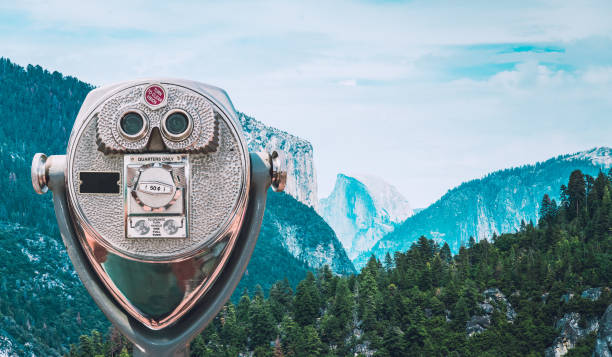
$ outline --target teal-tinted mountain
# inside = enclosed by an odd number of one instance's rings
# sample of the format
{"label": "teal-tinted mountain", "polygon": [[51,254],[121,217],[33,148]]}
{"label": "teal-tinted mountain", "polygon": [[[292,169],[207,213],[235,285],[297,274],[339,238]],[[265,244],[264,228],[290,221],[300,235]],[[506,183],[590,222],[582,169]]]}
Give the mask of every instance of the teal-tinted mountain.
{"label": "teal-tinted mountain", "polygon": [[319,206],[319,211],[324,219],[334,230],[352,260],[361,253],[369,250],[383,236],[391,231],[413,213],[408,202],[399,192],[396,188],[379,178],[371,176],[353,177],[338,173],[334,187],[329,196],[321,200]]}
{"label": "teal-tinted mountain", "polygon": [[[30,179],[30,164],[34,153],[65,154],[68,137],[82,101],[93,86],[57,72],[50,73],[39,66],[21,67],[2,57],[0,65],[0,182],[3,192],[0,202],[0,353],[24,355],[31,353],[41,356],[61,355],[69,344],[77,341],[79,335],[94,328],[104,332],[108,324],[79,281],[66,254],[55,220],[51,194],[41,196],[34,194]],[[287,277],[293,286],[307,273],[328,263],[338,275],[353,272],[353,267],[332,230],[313,209],[286,194],[270,193],[262,229],[253,259],[240,286],[252,292],[258,283],[266,289],[276,281]],[[265,137],[256,133],[249,133],[254,137]],[[297,147],[305,146],[295,140]],[[254,120],[244,120],[252,124]]]}
{"label": "teal-tinted mountain", "polygon": [[314,209],[298,201],[290,195],[269,190],[264,219],[262,225],[259,239],[247,270],[234,295],[234,301],[242,294],[244,288],[251,288],[259,284],[267,291],[277,280],[287,277],[294,286],[306,275],[307,271],[320,268],[327,264],[337,274],[343,275],[355,273],[354,267],[330,226],[316,213]]}
{"label": "teal-tinted mountain", "polygon": [[602,170],[607,172],[612,166],[612,148],[600,147],[578,153],[556,157],[540,163],[494,172],[480,179],[472,180],[452,189],[436,202],[424,210],[410,217],[392,232],[380,239],[371,250],[362,254],[353,262],[358,267],[362,267],[372,254],[382,259],[387,252],[405,251],[421,236],[448,243],[452,251],[456,253],[462,245],[467,245],[471,235],[476,240],[489,239],[495,234],[514,232],[520,228],[521,221],[537,223],[542,196],[547,194],[559,203],[559,187],[564,184],[572,171],[579,170],[588,175],[595,176]]}

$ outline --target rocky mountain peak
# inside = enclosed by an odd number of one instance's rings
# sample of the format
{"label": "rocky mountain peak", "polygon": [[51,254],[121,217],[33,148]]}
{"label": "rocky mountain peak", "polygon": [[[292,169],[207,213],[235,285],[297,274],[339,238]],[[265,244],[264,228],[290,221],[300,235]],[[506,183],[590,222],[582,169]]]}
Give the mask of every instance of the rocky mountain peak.
{"label": "rocky mountain peak", "polygon": [[379,178],[371,176],[354,177],[341,173],[337,175],[334,188],[328,197],[320,200],[320,214],[333,229],[347,251],[350,258],[354,258],[362,252],[371,248],[375,242],[385,234],[393,230],[396,225],[414,213],[408,202],[399,192],[396,188]]}
{"label": "rocky mountain peak", "polygon": [[301,202],[316,209],[318,204],[316,175],[313,158],[313,148],[310,142],[284,131],[268,126],[257,120],[243,113],[239,113],[239,119],[250,151],[264,151],[283,150],[287,156],[287,181],[285,192],[292,196]]}

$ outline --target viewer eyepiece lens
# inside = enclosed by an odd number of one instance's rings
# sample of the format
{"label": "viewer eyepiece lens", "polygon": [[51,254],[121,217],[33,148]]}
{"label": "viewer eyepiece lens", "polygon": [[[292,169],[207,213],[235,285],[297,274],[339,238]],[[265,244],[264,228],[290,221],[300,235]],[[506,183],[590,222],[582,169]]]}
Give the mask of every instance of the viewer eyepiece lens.
{"label": "viewer eyepiece lens", "polygon": [[162,124],[162,128],[164,132],[165,136],[171,140],[178,141],[183,140],[188,137],[192,129],[192,125],[191,120],[188,114],[181,110],[174,110],[167,114],[164,119]]}
{"label": "viewer eyepiece lens", "polygon": [[120,121],[120,125],[121,129],[125,135],[131,138],[137,137],[142,132],[145,125],[143,117],[139,114],[135,112],[129,112],[122,116]]}
{"label": "viewer eyepiece lens", "polygon": [[176,135],[183,134],[188,129],[189,123],[189,119],[184,114],[179,112],[175,112],[168,117],[166,121],[166,127],[169,133]]}

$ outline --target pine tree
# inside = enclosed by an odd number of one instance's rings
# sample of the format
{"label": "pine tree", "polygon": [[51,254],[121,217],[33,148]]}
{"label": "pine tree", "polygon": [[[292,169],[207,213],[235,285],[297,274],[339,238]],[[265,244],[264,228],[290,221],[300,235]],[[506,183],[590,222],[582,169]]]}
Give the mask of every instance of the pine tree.
{"label": "pine tree", "polygon": [[293,297],[293,292],[288,280],[285,276],[284,280],[276,282],[271,288],[269,294],[269,300],[272,313],[278,323],[282,321],[284,314],[291,310],[291,306]]}
{"label": "pine tree", "polygon": [[551,217],[552,209],[552,202],[548,194],[544,194],[541,204],[539,213],[540,221],[541,222],[548,222]]}
{"label": "pine tree", "polygon": [[377,329],[378,325],[378,315],[380,307],[382,303],[382,297],[378,289],[377,284],[370,270],[363,269],[359,289],[359,310],[362,321],[362,326],[365,331],[373,331]]}
{"label": "pine tree", "polygon": [[317,284],[319,289],[322,306],[323,307],[328,300],[332,298],[335,293],[335,283],[333,274],[329,265],[325,264],[322,268],[319,269],[317,276]]}
{"label": "pine tree", "polygon": [[79,356],[88,357],[90,357],[94,355],[94,348],[92,340],[89,336],[85,335],[81,335],[79,338]]}
{"label": "pine tree", "polygon": [[392,257],[388,250],[385,255],[384,261],[385,263],[385,268],[387,271],[391,270],[394,266],[394,262]]}
{"label": "pine tree", "polygon": [[130,357],[130,356],[126,347],[123,347],[123,348],[120,353],[119,357]]}
{"label": "pine tree", "polygon": [[450,248],[447,242],[444,242],[444,244],[441,249],[440,254],[440,256],[444,262],[449,263],[451,262],[452,258],[452,256]]}
{"label": "pine tree", "polygon": [[270,347],[270,342],[276,338],[276,324],[268,305],[261,296],[257,295],[251,304],[249,310],[249,318],[250,324],[249,335],[251,340],[251,344],[253,347],[262,346]]}
{"label": "pine tree", "polygon": [[319,316],[320,298],[316,285],[315,278],[312,272],[308,272],[306,278],[299,283],[297,287],[294,305],[294,313],[295,321],[302,326],[314,324],[316,320]]}
{"label": "pine tree", "polygon": [[221,313],[223,317],[223,322],[220,333],[221,339],[225,345],[236,347],[240,351],[245,348],[247,340],[247,330],[244,324],[240,324],[236,315],[236,310],[233,304],[229,302],[225,307]]}
{"label": "pine tree", "polygon": [[337,286],[336,294],[331,303],[327,313],[324,316],[321,323],[321,336],[322,340],[329,344],[337,346],[342,351],[344,347],[344,342],[348,335],[351,328],[353,305],[353,298],[347,284],[346,279],[340,279]]}
{"label": "pine tree", "polygon": [[568,213],[570,220],[574,218],[579,216],[581,210],[585,208],[586,198],[586,184],[584,176],[580,170],[576,170],[571,173],[567,189],[569,202]]}
{"label": "pine tree", "polygon": [[237,307],[237,316],[238,320],[242,323],[246,323],[248,321],[249,315],[249,310],[251,302],[250,297],[249,299],[248,293],[245,289]]}

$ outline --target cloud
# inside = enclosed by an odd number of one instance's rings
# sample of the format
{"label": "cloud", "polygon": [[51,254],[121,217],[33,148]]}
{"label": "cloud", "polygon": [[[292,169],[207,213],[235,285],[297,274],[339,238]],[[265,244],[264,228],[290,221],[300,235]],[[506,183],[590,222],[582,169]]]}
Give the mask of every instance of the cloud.
{"label": "cloud", "polygon": [[342,80],[338,82],[339,85],[349,87],[356,87],[357,85],[357,80],[355,79],[348,79],[346,80]]}
{"label": "cloud", "polygon": [[418,207],[433,201],[451,186],[493,170],[599,145],[609,145],[612,80],[612,22],[608,20],[612,5],[609,1],[538,1],[453,3],[440,1],[378,2],[361,1],[307,2],[266,1],[198,2],[139,1],[56,1],[1,2],[0,6],[0,54],[25,65],[32,62],[99,85],[136,77],[164,76],[192,78],[226,88],[236,107],[267,123],[313,141],[322,197],[330,191],[338,171],[377,172],[384,168],[385,176]]}
{"label": "cloud", "polygon": [[582,76],[583,80],[588,83],[600,85],[605,84],[612,84],[612,66],[607,66],[603,67],[593,67],[586,70]]}
{"label": "cloud", "polygon": [[530,88],[536,86],[562,86],[574,81],[574,76],[562,70],[554,70],[543,64],[530,61],[522,63],[516,65],[515,69],[508,71],[502,71],[492,76],[489,80],[490,84],[494,86],[499,86],[510,89],[521,89]]}

